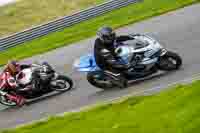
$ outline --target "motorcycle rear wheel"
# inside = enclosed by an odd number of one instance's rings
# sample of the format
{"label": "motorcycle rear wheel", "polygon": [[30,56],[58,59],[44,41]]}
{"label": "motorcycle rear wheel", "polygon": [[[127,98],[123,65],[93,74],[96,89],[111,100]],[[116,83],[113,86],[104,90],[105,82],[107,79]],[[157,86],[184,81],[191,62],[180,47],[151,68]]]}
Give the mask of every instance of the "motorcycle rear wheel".
{"label": "motorcycle rear wheel", "polygon": [[98,88],[105,89],[110,89],[116,87],[116,85],[114,85],[110,78],[101,71],[93,71],[95,72],[91,72],[87,74],[87,79],[90,84]]}

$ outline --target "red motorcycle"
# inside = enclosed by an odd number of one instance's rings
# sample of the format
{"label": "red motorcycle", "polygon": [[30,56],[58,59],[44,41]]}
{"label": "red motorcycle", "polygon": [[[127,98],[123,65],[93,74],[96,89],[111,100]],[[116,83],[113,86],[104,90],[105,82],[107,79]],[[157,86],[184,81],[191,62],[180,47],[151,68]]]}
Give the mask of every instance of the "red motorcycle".
{"label": "red motorcycle", "polygon": [[[40,64],[33,64],[32,63],[30,67],[25,67],[16,75],[16,79],[10,76],[11,75],[7,72],[3,72],[0,76],[0,103],[5,105],[8,106],[19,106],[23,105],[26,101],[26,100],[30,100],[35,98],[40,97],[45,94],[55,91],[64,92],[72,89],[73,85],[73,83],[72,79],[66,76],[58,74],[49,64],[45,62],[46,63]],[[18,86],[17,88],[13,87],[15,83],[14,83],[15,81]]]}

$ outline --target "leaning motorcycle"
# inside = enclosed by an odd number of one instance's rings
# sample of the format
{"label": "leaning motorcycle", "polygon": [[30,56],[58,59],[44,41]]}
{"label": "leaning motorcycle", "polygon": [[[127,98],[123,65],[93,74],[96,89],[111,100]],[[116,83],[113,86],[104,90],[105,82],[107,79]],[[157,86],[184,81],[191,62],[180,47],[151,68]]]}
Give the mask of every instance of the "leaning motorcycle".
{"label": "leaning motorcycle", "polygon": [[[125,75],[123,74],[124,78],[129,82],[130,81],[135,81],[135,80],[150,76],[158,72],[158,70],[165,71],[170,71],[177,70],[181,67],[182,63],[182,59],[181,58],[177,53],[170,51],[166,50],[160,43],[153,38],[148,35],[134,34],[135,35],[131,35],[134,39],[133,41],[129,41],[117,44],[116,45],[117,47],[115,51],[117,56],[119,57],[119,63],[120,63],[127,66],[127,65],[131,65],[133,67],[130,67],[127,71]],[[74,66],[78,71],[87,73],[87,79],[89,83],[96,87],[105,89],[107,88],[122,87],[123,82],[121,82],[120,77],[123,76],[119,73],[113,73],[108,71],[104,71],[99,68],[96,64],[93,54],[88,54],[75,61]]]}
{"label": "leaning motorcycle", "polygon": [[[73,81],[67,76],[58,74],[47,62],[45,62],[41,64],[31,64],[31,67],[26,67],[19,72],[16,77],[17,84],[19,85],[18,89],[10,89],[8,84],[1,88],[0,89],[0,103],[5,105],[8,106],[17,106],[18,104],[15,99],[15,98],[20,96],[24,98],[26,99],[24,100],[31,100],[42,96],[45,94],[55,91],[62,92],[69,91],[73,86]],[[31,86],[31,88],[27,90],[27,86]]]}

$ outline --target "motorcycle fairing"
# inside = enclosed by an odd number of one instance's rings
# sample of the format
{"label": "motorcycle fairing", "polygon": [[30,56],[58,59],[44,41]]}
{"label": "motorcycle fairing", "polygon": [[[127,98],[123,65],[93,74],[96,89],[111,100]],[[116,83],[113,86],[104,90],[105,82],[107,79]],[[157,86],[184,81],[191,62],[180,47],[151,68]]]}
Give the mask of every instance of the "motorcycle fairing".
{"label": "motorcycle fairing", "polygon": [[[101,70],[97,65],[93,54],[90,54],[83,56],[79,58],[79,59],[75,61],[74,66],[78,71],[83,72],[89,72]],[[119,63],[124,64],[128,63],[127,62],[127,61],[120,59],[119,61],[118,59]]]}

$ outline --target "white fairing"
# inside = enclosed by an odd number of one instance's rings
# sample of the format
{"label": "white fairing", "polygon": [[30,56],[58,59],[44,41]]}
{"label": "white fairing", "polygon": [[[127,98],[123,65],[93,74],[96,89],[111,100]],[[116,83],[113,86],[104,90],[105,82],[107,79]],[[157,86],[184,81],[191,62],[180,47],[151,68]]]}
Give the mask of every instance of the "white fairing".
{"label": "white fairing", "polygon": [[[19,78],[19,79],[17,78],[18,81],[18,83],[25,85],[31,82],[32,79],[32,69],[31,68],[24,69],[18,75],[21,73],[24,75],[22,78]],[[18,76],[17,77],[18,77]]]}
{"label": "white fairing", "polygon": [[[126,42],[124,43],[128,45],[124,45],[120,46],[115,50],[121,49],[121,52],[117,54],[120,57],[125,60],[126,59],[130,60],[130,58],[134,52],[135,53],[144,52],[144,56],[145,56],[141,62],[141,64],[149,64],[151,62],[155,62],[158,60],[156,59],[150,59],[149,57],[151,56],[161,49],[163,49],[163,48],[158,41],[157,41],[150,37],[146,35],[140,35],[138,36],[134,36],[135,39],[131,42]],[[147,45],[144,46],[140,48],[136,48],[135,44],[136,44],[137,40],[138,41],[141,40],[144,42],[146,42]]]}
{"label": "white fairing", "polygon": [[[158,43],[160,42],[158,42],[152,38],[146,35],[142,35],[138,36],[133,37],[138,40],[146,41],[149,45],[145,47],[139,49],[135,49],[134,51],[131,52],[137,52],[135,53],[142,51],[156,51],[162,48],[162,46]],[[145,54],[147,54],[146,52]]]}

